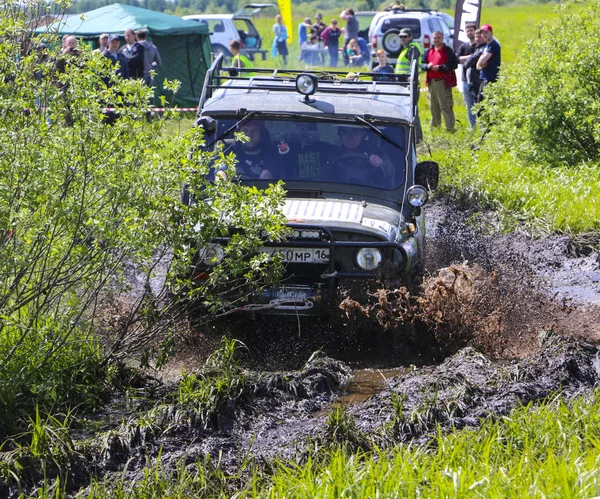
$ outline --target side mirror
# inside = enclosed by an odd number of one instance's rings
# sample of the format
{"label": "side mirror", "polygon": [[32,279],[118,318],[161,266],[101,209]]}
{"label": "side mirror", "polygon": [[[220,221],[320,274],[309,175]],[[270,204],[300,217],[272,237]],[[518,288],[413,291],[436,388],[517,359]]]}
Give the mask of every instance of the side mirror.
{"label": "side mirror", "polygon": [[422,185],[431,191],[437,189],[439,181],[439,166],[437,162],[431,161],[423,161],[416,164],[414,180],[415,185]]}
{"label": "side mirror", "polygon": [[216,131],[217,123],[214,119],[208,116],[201,116],[194,122],[194,127],[201,127],[204,129],[205,135],[210,136]]}

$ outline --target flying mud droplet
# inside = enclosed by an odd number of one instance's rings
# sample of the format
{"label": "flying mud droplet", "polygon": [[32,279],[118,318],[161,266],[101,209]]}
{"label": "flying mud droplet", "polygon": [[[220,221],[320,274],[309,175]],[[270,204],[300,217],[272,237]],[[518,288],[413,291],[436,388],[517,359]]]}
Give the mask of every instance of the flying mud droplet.
{"label": "flying mud droplet", "polygon": [[427,341],[434,340],[448,353],[454,351],[468,344],[476,344],[484,350],[494,350],[502,336],[503,326],[501,307],[504,300],[498,282],[498,274],[493,271],[487,271],[478,265],[457,264],[440,269],[437,274],[424,280],[422,295],[411,294],[406,287],[394,289],[379,289],[372,294],[372,303],[364,305],[348,297],[340,304],[340,308],[350,321],[368,321],[377,323],[385,331],[389,331],[410,342],[420,339]]}

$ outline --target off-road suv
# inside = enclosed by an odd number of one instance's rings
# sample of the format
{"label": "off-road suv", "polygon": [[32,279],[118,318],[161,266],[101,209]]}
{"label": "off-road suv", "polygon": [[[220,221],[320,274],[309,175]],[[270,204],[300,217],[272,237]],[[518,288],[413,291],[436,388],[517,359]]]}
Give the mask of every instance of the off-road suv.
{"label": "off-road suv", "polygon": [[[198,126],[204,126],[208,149],[213,144],[227,145],[225,152],[235,152],[239,161],[235,172],[225,172],[242,182],[262,188],[278,180],[284,181],[288,196],[283,210],[293,234],[282,244],[265,240],[261,251],[283,259],[287,268],[281,284],[252,295],[242,310],[261,310],[266,313],[322,314],[327,312],[329,304],[339,299],[343,289],[364,288],[367,282],[391,280],[409,282],[421,264],[424,240],[424,223],[421,209],[428,197],[428,189],[437,186],[438,166],[432,162],[417,163],[415,142],[416,62],[412,69],[412,77],[409,82],[373,81],[373,73],[354,74],[350,80],[345,73],[290,70],[242,69],[224,74],[220,56],[208,71],[199,105]],[[206,276],[211,267],[200,252],[193,272]],[[234,132],[245,132],[251,141],[244,143],[234,140]],[[211,251],[211,258],[220,252]],[[218,241],[227,245],[226,238]]]}
{"label": "off-road suv", "polygon": [[372,20],[369,30],[369,41],[372,47],[372,55],[375,64],[375,52],[381,48],[385,50],[393,65],[402,49],[399,33],[401,29],[406,28],[411,29],[413,40],[421,44],[423,49],[431,48],[432,41],[432,32],[441,31],[444,35],[444,43],[453,47],[453,35],[448,23],[453,19],[448,15],[435,10],[421,9],[407,9],[397,8],[378,13]]}
{"label": "off-road suv", "polygon": [[264,61],[266,58],[267,50],[262,48],[262,37],[250,18],[263,9],[276,6],[271,3],[253,3],[245,6],[233,14],[198,14],[183,16],[184,19],[195,21],[207,26],[210,32],[210,39],[214,53],[230,56],[229,47],[230,42],[234,40],[240,41],[241,47],[241,52],[252,60],[257,55],[261,56]]}

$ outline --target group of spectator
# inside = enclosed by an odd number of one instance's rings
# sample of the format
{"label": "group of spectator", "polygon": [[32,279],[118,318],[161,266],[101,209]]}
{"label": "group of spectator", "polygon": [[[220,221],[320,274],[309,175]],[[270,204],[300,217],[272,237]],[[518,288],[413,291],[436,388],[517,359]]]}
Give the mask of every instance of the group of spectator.
{"label": "group of spectator", "polygon": [[443,35],[440,31],[433,33],[433,47],[424,53],[422,68],[427,71],[427,84],[429,88],[429,94],[432,117],[431,124],[432,128],[440,127],[442,115],[447,129],[451,131],[455,129],[455,119],[453,107],[452,88],[457,86],[456,70],[459,64],[462,64],[461,83],[463,96],[467,110],[467,118],[471,129],[475,129],[477,117],[473,111],[475,104],[482,102],[486,85],[497,81],[501,62],[501,46],[493,35],[493,29],[491,25],[485,24],[478,29],[475,24],[470,23],[465,26],[465,33],[469,41],[460,45],[456,53],[443,43]]}
{"label": "group of spectator", "polygon": [[[138,30],[128,29],[124,32],[125,44],[121,45],[121,37],[115,34],[111,35],[105,33],[100,35],[98,41],[99,46],[95,51],[108,58],[116,69],[117,74],[125,79],[142,79],[147,85],[152,86],[151,71],[161,66],[162,62],[158,48],[147,39],[147,31],[143,29]],[[65,35],[62,40],[61,52],[65,55],[78,55],[77,40],[73,35]]]}
{"label": "group of spectator", "polygon": [[[452,88],[457,86],[456,68],[461,64],[461,89],[464,97],[469,125],[472,130],[476,125],[476,116],[472,110],[475,105],[483,100],[485,85],[497,81],[501,60],[501,46],[493,35],[492,25],[484,24],[478,30],[475,24],[470,23],[465,26],[465,33],[469,41],[461,44],[456,52],[444,42],[444,36],[442,32],[437,31],[432,34],[432,47],[422,53],[421,45],[413,40],[412,31],[408,28],[401,29],[399,34],[402,45],[395,68],[388,63],[386,51],[379,49],[376,53],[379,63],[373,70],[375,81],[389,81],[406,80],[410,74],[413,61],[417,61],[417,68],[425,72],[431,111],[431,128],[440,128],[443,119],[447,130],[451,131],[455,129]],[[419,142],[423,138],[420,123],[417,114],[416,121],[416,138]]]}
{"label": "group of spectator", "polygon": [[[332,19],[329,25],[323,22],[323,17],[319,12],[315,16],[314,21],[309,17],[305,18],[298,26],[297,33],[298,45],[300,49],[299,61],[307,66],[323,65],[327,64],[331,67],[338,67],[340,52],[344,62],[347,66],[364,66],[369,64],[370,56],[367,41],[358,36],[359,28],[359,23],[352,8],[347,8],[339,15],[340,19],[345,22],[344,28],[340,28],[338,19]],[[278,55],[282,56],[285,65],[287,63],[288,50],[287,41],[289,37],[287,29],[282,20],[281,15],[277,15],[273,26],[274,38],[272,49],[273,58]]]}
{"label": "group of spectator", "polygon": [[[452,89],[458,85],[455,70],[462,64],[461,87],[467,111],[469,125],[473,130],[476,125],[476,116],[473,112],[473,107],[482,100],[486,84],[497,81],[501,58],[501,48],[499,42],[494,38],[492,26],[486,23],[478,29],[475,24],[467,23],[465,33],[469,41],[461,44],[456,52],[444,43],[444,34],[438,31],[432,34],[433,47],[423,52],[421,45],[413,40],[412,31],[408,28],[401,29],[399,34],[402,45],[395,67],[389,64],[386,52],[381,48],[375,53],[379,63],[372,71],[379,74],[372,78],[379,81],[393,81],[409,78],[412,62],[416,59],[418,69],[426,72],[426,83],[428,87],[432,117],[431,128],[440,127],[443,119],[447,130],[455,130]],[[314,22],[308,17],[298,25],[298,43],[300,50],[299,61],[308,66],[326,65],[325,54],[329,56],[329,67],[338,67],[340,52],[347,66],[365,66],[371,62],[367,41],[358,36],[359,24],[353,9],[347,8],[339,16],[346,24],[343,30],[338,26],[339,22],[334,17],[328,26],[323,21],[322,14],[316,14]],[[287,45],[288,31],[278,14],[273,29],[275,35],[272,48],[272,56],[281,55],[285,65],[289,54]],[[417,116],[417,141],[422,138],[420,123]]]}
{"label": "group of spectator", "polygon": [[465,33],[469,41],[462,43],[456,54],[459,62],[462,66],[462,88],[470,128],[474,129],[476,125],[476,116],[472,110],[474,105],[483,100],[485,86],[489,83],[497,82],[501,60],[501,46],[493,35],[492,25],[484,24],[478,30],[475,24],[470,23],[465,26]]}

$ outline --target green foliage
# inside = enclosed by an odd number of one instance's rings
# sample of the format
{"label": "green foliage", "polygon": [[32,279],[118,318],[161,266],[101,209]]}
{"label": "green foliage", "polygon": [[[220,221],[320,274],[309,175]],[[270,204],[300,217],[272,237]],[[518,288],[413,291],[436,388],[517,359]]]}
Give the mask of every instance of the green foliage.
{"label": "green foliage", "polygon": [[178,404],[180,408],[193,410],[195,415],[192,420],[201,422],[204,427],[212,417],[220,415],[227,406],[232,406],[237,398],[243,395],[247,386],[245,377],[237,363],[236,356],[237,341],[223,338],[221,347],[210,356],[206,363],[207,372],[194,374],[184,374],[179,384]]}
{"label": "green foliage", "polygon": [[[521,55],[519,63],[502,69],[500,81],[487,90],[483,116],[484,123],[491,124],[491,133],[515,158],[552,165],[578,165],[583,162],[594,162],[600,159],[600,125],[597,119],[600,109],[597,96],[600,91],[600,60],[597,56],[595,44],[591,42],[600,28],[600,1],[590,0],[584,7],[573,12],[569,4],[561,6],[557,19],[542,24],[538,38],[531,41]],[[567,37],[563,35],[575,28],[577,32],[577,37]]]}
{"label": "green foliage", "polygon": [[[43,414],[78,405],[89,407],[100,403],[112,358],[157,346],[157,362],[164,362],[172,348],[174,303],[160,298],[150,284],[158,264],[167,260],[171,246],[181,259],[173,272],[174,290],[195,288],[189,280],[189,263],[194,253],[207,245],[211,238],[235,233],[223,259],[214,268],[214,275],[189,297],[208,296],[224,307],[227,301],[218,295],[233,282],[241,288],[277,277],[263,256],[253,256],[265,233],[277,239],[283,231],[279,206],[284,191],[275,185],[266,193],[231,182],[211,184],[204,177],[213,163],[234,162],[234,158],[202,153],[202,129],[194,129],[175,137],[165,136],[165,124],[171,115],[147,122],[146,109],[151,90],[138,81],[121,81],[107,59],[84,48],[75,56],[65,56],[43,44],[28,31],[28,19],[52,8],[41,2],[24,5],[12,0],[5,2],[0,27],[0,139],[3,145],[0,155],[0,405],[1,435],[23,430],[37,403]],[[126,282],[133,267],[144,276],[144,289],[116,312],[122,316],[114,328],[100,318],[111,298],[127,290]],[[184,182],[199,200],[194,206],[183,206],[178,196]],[[46,32],[44,38],[54,47],[58,41]],[[106,106],[116,109],[112,118],[105,115]]]}
{"label": "green foliage", "polygon": [[349,414],[345,407],[340,405],[334,408],[329,415],[327,421],[327,428],[323,443],[324,448],[337,448],[342,447],[349,452],[355,452],[359,450],[368,450],[370,445],[365,435],[359,430],[353,417]]}
{"label": "green foliage", "polygon": [[517,160],[508,152],[499,152],[497,144],[489,134],[481,143],[474,143],[471,136],[458,133],[452,137],[434,137],[435,151],[432,158],[440,163],[441,191],[473,207],[496,210],[501,216],[505,229],[527,226],[541,232],[561,231],[567,233],[589,232],[600,228],[600,207],[596,200],[600,198],[600,164],[582,164],[575,168],[566,166],[552,167],[542,164]]}
{"label": "green foliage", "polygon": [[82,498],[95,499],[149,499],[202,497],[207,498],[226,498],[231,497],[231,476],[226,475],[221,468],[220,463],[214,463],[209,454],[192,465],[188,464],[187,459],[182,459],[174,465],[164,463],[160,453],[154,464],[150,463],[132,481],[126,469],[116,478],[107,478],[103,482],[93,481],[88,491],[77,496]]}

